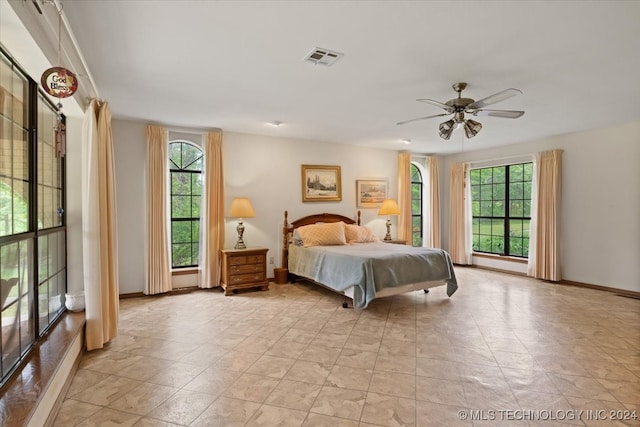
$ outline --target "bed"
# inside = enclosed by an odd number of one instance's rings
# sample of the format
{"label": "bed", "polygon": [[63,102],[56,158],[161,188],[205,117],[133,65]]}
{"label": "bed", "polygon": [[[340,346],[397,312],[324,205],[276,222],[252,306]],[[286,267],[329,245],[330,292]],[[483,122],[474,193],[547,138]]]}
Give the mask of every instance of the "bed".
{"label": "bed", "polygon": [[360,227],[360,212],[358,211],[356,220],[342,215],[326,213],[306,216],[289,223],[287,210],[284,214],[282,267],[287,269],[294,278],[303,278],[342,294],[351,299],[354,308],[365,309],[374,299],[398,294],[440,286],[446,286],[447,296],[452,296],[458,288],[453,265],[447,252],[443,250],[388,243],[382,241],[365,227]]}

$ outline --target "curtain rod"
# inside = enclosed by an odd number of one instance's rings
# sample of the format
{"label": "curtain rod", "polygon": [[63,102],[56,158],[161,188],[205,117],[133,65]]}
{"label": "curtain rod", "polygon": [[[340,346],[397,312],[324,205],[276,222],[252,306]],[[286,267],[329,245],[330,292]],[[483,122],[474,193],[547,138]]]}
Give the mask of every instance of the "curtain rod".
{"label": "curtain rod", "polygon": [[[82,76],[87,78],[89,82],[90,90],[94,93],[96,98],[99,98],[100,96],[98,89],[92,74],[89,68],[86,60],[80,49],[79,44],[74,34],[71,29],[71,26],[66,17],[66,14],[62,13],[63,7],[59,0],[60,9],[59,16],[71,43],[71,47],[78,57],[83,68],[84,72]],[[56,4],[56,10],[58,7]],[[79,74],[78,77],[82,77]]]}
{"label": "curtain rod", "polygon": [[464,162],[462,163],[468,163],[473,166],[475,164],[498,163],[505,164],[515,159],[520,159],[528,157],[533,159],[537,153],[526,153],[522,154],[487,159]]}
{"label": "curtain rod", "polygon": [[163,125],[159,125],[166,127],[169,132],[175,132],[188,133],[205,135],[210,132],[218,131],[222,132],[222,129],[218,128],[184,128],[173,126]]}
{"label": "curtain rod", "polygon": [[412,157],[422,159],[426,159],[430,157],[444,157],[439,155],[433,154],[424,154],[410,153]]}

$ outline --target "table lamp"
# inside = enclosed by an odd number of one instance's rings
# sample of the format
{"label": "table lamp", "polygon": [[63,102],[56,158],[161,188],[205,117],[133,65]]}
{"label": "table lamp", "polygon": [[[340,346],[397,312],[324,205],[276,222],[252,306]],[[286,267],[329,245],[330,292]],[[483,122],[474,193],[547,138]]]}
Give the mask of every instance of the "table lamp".
{"label": "table lamp", "polygon": [[246,246],[243,240],[244,227],[243,222],[243,218],[255,218],[255,213],[249,199],[245,197],[236,197],[232,202],[229,212],[229,217],[240,219],[236,228],[238,235],[238,239],[234,249],[246,249]]}
{"label": "table lamp", "polygon": [[386,215],[387,217],[386,226],[387,232],[384,238],[384,241],[391,241],[392,239],[390,233],[391,224],[390,215],[400,215],[400,210],[395,200],[391,199],[387,199],[383,201],[383,202],[378,212],[378,215]]}

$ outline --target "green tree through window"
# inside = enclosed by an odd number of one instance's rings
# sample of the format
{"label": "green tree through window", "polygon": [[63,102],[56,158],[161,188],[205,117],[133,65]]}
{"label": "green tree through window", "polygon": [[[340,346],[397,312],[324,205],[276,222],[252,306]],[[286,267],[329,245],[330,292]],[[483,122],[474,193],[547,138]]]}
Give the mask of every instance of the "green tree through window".
{"label": "green tree through window", "polygon": [[171,194],[171,255],[173,268],[193,267],[198,265],[199,251],[200,219],[200,207],[202,184],[203,153],[198,147],[186,141],[172,141],[169,147]]}
{"label": "green tree through window", "polygon": [[423,218],[422,207],[423,183],[422,176],[418,168],[412,163],[410,167],[411,181],[411,202],[412,224],[412,246],[422,246],[423,242]]}
{"label": "green tree through window", "polygon": [[0,236],[15,234],[22,232],[27,231],[28,227],[28,201],[12,188],[13,187],[0,181]]}
{"label": "green tree through window", "polygon": [[470,172],[473,220],[472,224],[473,250],[477,252],[482,252],[528,258],[529,240],[529,228],[531,217],[531,184],[533,168],[533,163],[524,163],[503,166],[474,169]]}

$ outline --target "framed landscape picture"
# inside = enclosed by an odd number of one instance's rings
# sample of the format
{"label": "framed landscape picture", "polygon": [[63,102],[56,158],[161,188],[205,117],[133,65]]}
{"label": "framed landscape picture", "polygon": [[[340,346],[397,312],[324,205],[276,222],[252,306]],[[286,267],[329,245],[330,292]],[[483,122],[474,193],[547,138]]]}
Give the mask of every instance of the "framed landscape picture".
{"label": "framed landscape picture", "polygon": [[368,179],[366,180],[356,180],[356,192],[357,208],[376,208],[380,207],[382,203],[388,196],[388,179]]}
{"label": "framed landscape picture", "polygon": [[301,165],[302,202],[341,201],[341,173],[340,166],[308,165]]}

